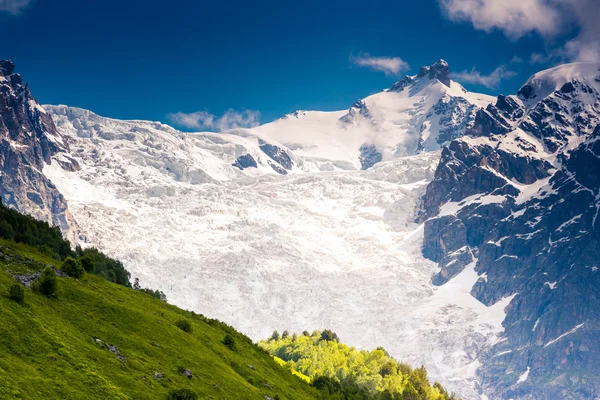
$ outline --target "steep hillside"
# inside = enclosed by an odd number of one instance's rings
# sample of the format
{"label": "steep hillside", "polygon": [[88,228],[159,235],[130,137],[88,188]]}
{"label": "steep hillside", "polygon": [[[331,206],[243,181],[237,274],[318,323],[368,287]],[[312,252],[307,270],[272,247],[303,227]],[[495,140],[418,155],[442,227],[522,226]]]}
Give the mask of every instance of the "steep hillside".
{"label": "steep hillside", "polygon": [[[220,322],[176,308],[141,292],[111,283],[100,277],[86,274],[82,279],[60,278],[57,295],[48,297],[26,288],[24,304],[20,304],[7,297],[8,288],[17,283],[11,274],[28,275],[47,265],[61,265],[58,261],[49,258],[26,246],[0,240],[0,355],[0,399],[165,399],[172,389],[188,388],[203,398],[228,399],[315,399],[319,396],[316,390],[278,365],[268,354],[257,347],[246,337]],[[176,325],[182,319],[191,322],[192,332],[185,332]],[[228,334],[233,338],[235,349],[228,347],[223,341]],[[184,370],[191,371],[191,378],[185,375]]]}

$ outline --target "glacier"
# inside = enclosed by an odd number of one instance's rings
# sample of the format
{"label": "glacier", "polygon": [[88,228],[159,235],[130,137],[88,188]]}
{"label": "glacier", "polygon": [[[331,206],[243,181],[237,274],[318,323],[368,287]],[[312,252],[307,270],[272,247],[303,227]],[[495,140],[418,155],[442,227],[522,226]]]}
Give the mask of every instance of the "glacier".
{"label": "glacier", "polygon": [[[467,399],[479,398],[476,374],[482,350],[500,339],[508,297],[488,308],[469,294],[479,275],[469,267],[441,288],[433,285],[431,279],[440,268],[422,255],[423,225],[415,222],[419,202],[439,163],[441,148],[459,131],[473,124],[476,110],[494,100],[489,96],[470,93],[455,82],[442,83],[448,65],[440,61],[402,84],[355,103],[348,111],[328,112],[301,111],[262,126],[219,133],[183,133],[159,122],[114,120],[89,111],[67,106],[45,106],[61,135],[69,141],[69,154],[59,153],[42,171],[62,193],[81,229],[80,245],[97,247],[120,260],[142,285],[163,291],[171,303],[222,320],[257,340],[267,337],[274,329],[296,331],[328,328],[335,330],[345,343],[362,348],[384,347],[393,356],[412,365],[426,365],[431,377]],[[369,169],[361,170],[361,145],[381,155]],[[241,168],[235,161],[250,155],[257,165]],[[75,159],[80,168],[73,172],[61,164]],[[274,157],[274,153],[289,157],[289,164]]]}

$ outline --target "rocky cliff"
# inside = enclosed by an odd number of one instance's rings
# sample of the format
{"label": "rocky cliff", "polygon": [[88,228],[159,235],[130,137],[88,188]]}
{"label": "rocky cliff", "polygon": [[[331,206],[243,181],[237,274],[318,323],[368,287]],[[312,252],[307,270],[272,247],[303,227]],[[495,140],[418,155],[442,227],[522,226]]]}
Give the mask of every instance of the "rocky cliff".
{"label": "rocky cliff", "polygon": [[[71,237],[77,232],[75,221],[68,212],[66,201],[49,179],[44,176],[42,172],[44,164],[50,163],[52,156],[68,149],[68,143],[57,131],[50,115],[37,103],[27,85],[23,83],[21,76],[14,72],[15,66],[12,61],[0,61],[0,195],[4,204],[60,227],[64,234],[68,232]],[[62,154],[57,162],[67,169],[76,171],[79,167],[76,161]]]}

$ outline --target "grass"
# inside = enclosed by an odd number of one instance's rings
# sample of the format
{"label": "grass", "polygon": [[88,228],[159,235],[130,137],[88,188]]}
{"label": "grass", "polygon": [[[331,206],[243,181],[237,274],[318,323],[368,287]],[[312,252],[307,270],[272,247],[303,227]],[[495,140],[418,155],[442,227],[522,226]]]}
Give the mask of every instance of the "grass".
{"label": "grass", "polygon": [[[80,280],[59,277],[59,290],[56,297],[49,298],[26,289],[24,305],[8,299],[8,289],[15,281],[10,273],[31,273],[46,264],[61,265],[57,261],[25,245],[0,240],[0,251],[11,256],[9,261],[0,253],[0,399],[165,399],[171,389],[188,388],[197,393],[200,399],[265,399],[265,395],[291,400],[316,399],[318,393],[302,379],[292,374],[246,337],[224,324],[177,308],[143,293],[111,283],[98,276],[87,274]],[[189,333],[176,327],[176,321],[189,320],[193,328]],[[228,333],[235,341],[235,352],[227,347],[222,341]],[[95,339],[117,347],[122,360]],[[180,372],[184,369],[192,370],[193,378],[189,379]],[[164,373],[164,379],[154,379],[154,372]]]}

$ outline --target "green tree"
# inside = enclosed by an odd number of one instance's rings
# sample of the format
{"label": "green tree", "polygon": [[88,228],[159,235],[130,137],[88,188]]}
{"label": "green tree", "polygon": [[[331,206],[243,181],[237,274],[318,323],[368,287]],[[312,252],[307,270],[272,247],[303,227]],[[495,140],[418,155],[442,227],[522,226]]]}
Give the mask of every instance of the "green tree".
{"label": "green tree", "polygon": [[288,330],[284,330],[284,332],[282,334],[281,339],[287,339],[290,335]]}
{"label": "green tree", "polygon": [[15,283],[10,286],[9,291],[9,296],[10,298],[18,303],[23,303],[25,294],[24,287],[19,283]]}
{"label": "green tree", "polygon": [[95,265],[91,258],[88,256],[84,256],[78,259],[85,272],[89,273],[93,273],[95,269]]}
{"label": "green tree", "polygon": [[47,267],[42,271],[41,275],[36,278],[33,284],[33,289],[47,296],[51,296],[55,294],[58,287],[58,279],[56,273],[52,267]]}
{"label": "green tree", "polygon": [[331,330],[327,329],[326,329],[322,331],[321,336],[321,340],[337,342],[339,342],[339,338],[337,334]]}
{"label": "green tree", "polygon": [[277,341],[279,341],[281,337],[277,330],[274,330],[270,338],[270,340]]}
{"label": "green tree", "polygon": [[77,260],[71,257],[67,257],[63,262],[61,266],[61,270],[66,273],[70,276],[74,278],[79,279],[84,275],[85,271],[81,263]]}

